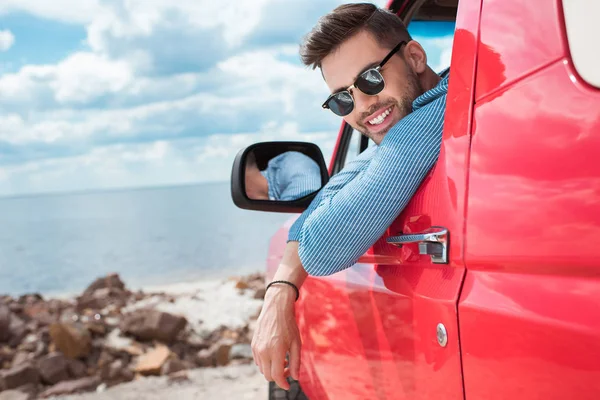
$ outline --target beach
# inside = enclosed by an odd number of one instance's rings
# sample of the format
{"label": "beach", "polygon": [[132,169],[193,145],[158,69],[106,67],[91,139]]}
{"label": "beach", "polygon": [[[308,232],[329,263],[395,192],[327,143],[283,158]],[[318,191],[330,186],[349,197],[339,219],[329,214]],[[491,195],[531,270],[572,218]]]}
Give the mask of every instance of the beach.
{"label": "beach", "polygon": [[170,398],[193,399],[266,399],[268,384],[253,362],[250,344],[255,322],[264,298],[264,276],[260,274],[149,287],[130,290],[116,273],[95,280],[81,294],[47,298],[34,294],[17,297],[0,296],[0,326],[7,326],[8,337],[0,337],[0,390],[0,400],[45,398],[62,399],[159,399]]}

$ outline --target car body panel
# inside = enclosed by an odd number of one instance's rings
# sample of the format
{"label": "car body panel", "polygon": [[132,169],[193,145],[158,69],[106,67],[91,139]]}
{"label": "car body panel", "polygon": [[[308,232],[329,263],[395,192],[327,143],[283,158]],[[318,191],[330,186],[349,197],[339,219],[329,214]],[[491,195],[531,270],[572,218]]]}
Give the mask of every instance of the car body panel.
{"label": "car body panel", "polygon": [[485,98],[476,105],[470,174],[466,258],[468,272],[459,307],[466,398],[507,399],[596,399],[600,396],[600,254],[596,248],[600,235],[600,164],[597,159],[600,146],[600,91],[592,89],[578,78],[566,57]]}

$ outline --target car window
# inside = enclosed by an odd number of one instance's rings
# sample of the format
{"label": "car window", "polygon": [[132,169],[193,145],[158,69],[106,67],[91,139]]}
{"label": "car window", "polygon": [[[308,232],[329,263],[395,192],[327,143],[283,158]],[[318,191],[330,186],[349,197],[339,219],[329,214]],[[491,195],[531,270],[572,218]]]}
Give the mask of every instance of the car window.
{"label": "car window", "polygon": [[[453,39],[455,26],[455,22],[439,21],[414,21],[409,24],[408,29],[413,39],[421,44],[428,56],[428,63],[432,69],[438,73],[443,71],[450,66]],[[343,167],[358,156],[361,152],[375,144],[372,140],[368,140],[367,146],[361,145],[361,133],[351,128],[346,134],[350,134],[351,136],[348,146],[344,149],[340,148],[339,151],[346,151]]]}

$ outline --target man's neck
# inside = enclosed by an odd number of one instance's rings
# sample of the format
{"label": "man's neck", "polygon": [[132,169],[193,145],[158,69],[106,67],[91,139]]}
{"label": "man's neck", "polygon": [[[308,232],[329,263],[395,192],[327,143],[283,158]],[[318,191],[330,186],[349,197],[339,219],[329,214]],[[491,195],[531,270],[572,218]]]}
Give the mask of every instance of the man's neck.
{"label": "man's neck", "polygon": [[428,67],[419,77],[420,82],[424,92],[426,92],[432,89],[439,83],[441,79],[439,75],[435,73],[432,69]]}

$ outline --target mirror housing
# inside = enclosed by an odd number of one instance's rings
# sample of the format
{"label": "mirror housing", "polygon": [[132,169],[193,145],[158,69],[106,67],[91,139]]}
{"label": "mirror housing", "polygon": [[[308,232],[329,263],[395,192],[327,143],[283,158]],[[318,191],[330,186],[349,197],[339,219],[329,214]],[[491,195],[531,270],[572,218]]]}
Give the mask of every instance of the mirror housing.
{"label": "mirror housing", "polygon": [[[329,180],[329,173],[323,156],[319,147],[313,143],[288,141],[286,142],[263,142],[253,144],[239,151],[235,158],[232,169],[231,182],[231,193],[233,202],[237,207],[248,210],[290,213],[296,213],[304,211],[309,205],[318,192]],[[255,163],[259,170],[265,170],[268,166],[270,160],[287,152],[297,152],[296,156],[303,157],[310,162],[309,158],[314,161],[315,171],[317,166],[320,177],[320,186],[310,193],[291,200],[261,199],[252,199],[247,195],[246,180],[246,170],[250,159]]]}

